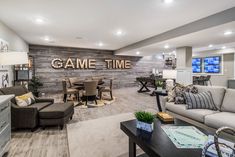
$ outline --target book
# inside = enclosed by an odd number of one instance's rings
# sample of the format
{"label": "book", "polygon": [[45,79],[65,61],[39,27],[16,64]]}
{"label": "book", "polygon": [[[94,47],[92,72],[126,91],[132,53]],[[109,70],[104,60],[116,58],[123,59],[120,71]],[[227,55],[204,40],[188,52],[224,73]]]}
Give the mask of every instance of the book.
{"label": "book", "polygon": [[157,115],[158,118],[164,122],[173,122],[174,120],[174,118],[170,115],[164,112],[158,112]]}

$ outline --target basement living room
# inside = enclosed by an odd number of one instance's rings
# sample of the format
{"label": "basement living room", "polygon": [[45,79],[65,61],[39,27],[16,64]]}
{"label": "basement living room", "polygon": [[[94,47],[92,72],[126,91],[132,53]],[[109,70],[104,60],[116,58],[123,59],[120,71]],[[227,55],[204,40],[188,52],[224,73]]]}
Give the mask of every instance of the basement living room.
{"label": "basement living room", "polygon": [[24,0],[20,1],[14,0],[0,1],[0,157],[172,157],[235,157],[235,18],[235,0],[228,0],[116,0],[84,1],[80,0],[66,1]]}

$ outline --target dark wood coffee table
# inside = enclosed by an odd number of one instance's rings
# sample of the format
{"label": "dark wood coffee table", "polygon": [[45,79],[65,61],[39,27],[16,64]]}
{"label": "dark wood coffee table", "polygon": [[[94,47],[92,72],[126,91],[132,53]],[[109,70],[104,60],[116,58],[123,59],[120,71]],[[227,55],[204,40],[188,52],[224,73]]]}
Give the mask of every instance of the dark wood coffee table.
{"label": "dark wood coffee table", "polygon": [[[136,157],[136,145],[138,145],[145,153],[145,154],[141,156],[148,157],[200,157],[201,155],[202,149],[179,149],[174,145],[170,139],[166,134],[161,128],[162,122],[158,119],[156,119],[154,123],[154,130],[151,135],[136,128],[136,120],[127,121],[125,122],[121,122],[121,129],[129,138],[129,157]],[[192,125],[186,122],[176,119],[175,120],[174,124],[167,124],[167,125],[188,126],[192,126]],[[208,136],[209,132],[205,130],[201,129],[196,127]]]}

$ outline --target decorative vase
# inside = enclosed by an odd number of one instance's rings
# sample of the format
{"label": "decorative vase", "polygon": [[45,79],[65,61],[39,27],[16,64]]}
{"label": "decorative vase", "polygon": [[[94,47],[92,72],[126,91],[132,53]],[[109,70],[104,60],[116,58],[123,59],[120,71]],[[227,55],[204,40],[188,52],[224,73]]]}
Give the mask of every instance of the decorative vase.
{"label": "decorative vase", "polygon": [[148,132],[152,132],[153,130],[153,123],[149,124],[149,123],[142,122],[137,120],[137,123],[136,124],[138,129],[140,129]]}

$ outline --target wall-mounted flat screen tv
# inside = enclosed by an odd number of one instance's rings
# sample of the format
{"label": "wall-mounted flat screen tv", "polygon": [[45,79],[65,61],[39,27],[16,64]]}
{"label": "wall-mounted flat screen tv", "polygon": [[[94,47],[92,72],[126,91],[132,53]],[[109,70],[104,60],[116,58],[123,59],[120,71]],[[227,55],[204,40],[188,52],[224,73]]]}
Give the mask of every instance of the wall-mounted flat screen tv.
{"label": "wall-mounted flat screen tv", "polygon": [[204,58],[204,65],[220,65],[220,58],[222,57],[218,56],[214,56],[212,57],[208,57]]}
{"label": "wall-mounted flat screen tv", "polygon": [[205,65],[204,68],[204,72],[207,73],[220,73],[220,65]]}
{"label": "wall-mounted flat screen tv", "polygon": [[193,72],[194,73],[201,73],[202,71],[201,66],[194,65],[192,66]]}
{"label": "wall-mounted flat screen tv", "polygon": [[193,58],[192,61],[192,65],[195,66],[195,65],[200,66],[201,64],[201,58]]}

